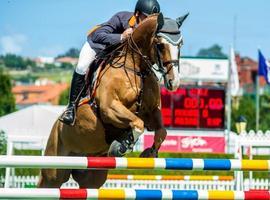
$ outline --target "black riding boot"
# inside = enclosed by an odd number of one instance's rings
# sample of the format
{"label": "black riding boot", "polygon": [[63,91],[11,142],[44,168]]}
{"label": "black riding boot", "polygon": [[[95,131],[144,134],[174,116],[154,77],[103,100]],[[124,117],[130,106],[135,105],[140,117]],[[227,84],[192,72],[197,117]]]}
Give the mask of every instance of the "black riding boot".
{"label": "black riding boot", "polygon": [[69,98],[69,103],[67,108],[59,119],[63,122],[68,125],[74,125],[76,112],[76,108],[78,103],[85,84],[85,75],[81,75],[77,73],[74,71],[72,80],[71,85],[70,93]]}

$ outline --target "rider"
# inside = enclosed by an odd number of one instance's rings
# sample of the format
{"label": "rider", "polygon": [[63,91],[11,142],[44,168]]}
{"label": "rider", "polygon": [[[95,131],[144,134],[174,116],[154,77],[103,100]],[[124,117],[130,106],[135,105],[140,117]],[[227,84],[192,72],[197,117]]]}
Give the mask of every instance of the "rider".
{"label": "rider", "polygon": [[96,54],[103,50],[110,45],[114,45],[120,43],[128,38],[133,31],[133,28],[151,14],[160,12],[160,8],[159,4],[157,0],[138,0],[135,8],[135,12],[120,12],[116,14],[108,21],[96,27],[88,33],[87,41],[82,48],[79,56],[79,60],[77,66],[74,71],[71,83],[71,87],[70,91],[68,107],[60,118],[61,121],[69,125],[73,125],[75,121],[76,109],[77,104],[80,97],[80,94],[85,83],[85,75],[88,68],[92,63],[95,60]]}

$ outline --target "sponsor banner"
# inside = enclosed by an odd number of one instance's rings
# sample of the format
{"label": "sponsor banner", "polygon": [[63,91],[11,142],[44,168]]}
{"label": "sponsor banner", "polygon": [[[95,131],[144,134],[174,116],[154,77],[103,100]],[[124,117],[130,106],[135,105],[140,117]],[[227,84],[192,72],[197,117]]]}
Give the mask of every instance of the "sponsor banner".
{"label": "sponsor banner", "polygon": [[[193,136],[178,136],[174,135],[172,136],[168,135],[162,145],[160,149],[160,152],[193,152],[214,153],[225,153],[225,138],[223,137],[215,137]],[[152,135],[144,135],[144,148],[148,148],[152,145],[154,140],[154,136]]]}
{"label": "sponsor banner", "polygon": [[204,81],[223,82],[227,82],[228,80],[228,71],[229,63],[228,59],[213,59],[193,58],[181,58],[180,61],[180,76],[182,80]]}

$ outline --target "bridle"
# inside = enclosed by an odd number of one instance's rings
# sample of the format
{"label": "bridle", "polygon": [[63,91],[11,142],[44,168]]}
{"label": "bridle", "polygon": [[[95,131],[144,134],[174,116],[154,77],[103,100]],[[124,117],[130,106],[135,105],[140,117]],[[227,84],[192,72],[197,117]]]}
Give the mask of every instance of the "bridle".
{"label": "bridle", "polygon": [[[174,65],[177,66],[178,70],[178,73],[180,73],[179,57],[178,59],[170,60],[163,61],[161,58],[161,49],[158,47],[163,45],[159,44],[161,43],[157,43],[155,46],[155,49],[158,61],[158,68],[156,69],[155,70],[160,73],[161,73],[164,78],[172,69]],[[180,39],[176,42],[173,42],[169,37],[165,37],[166,35],[162,33],[169,33],[167,32],[162,31],[157,34],[157,37],[160,37],[164,39],[174,46],[178,46],[178,49],[180,49],[183,44],[183,40],[181,35]],[[179,32],[169,32],[172,34],[180,34],[180,30]],[[168,69],[163,66],[168,66],[166,65],[170,65],[170,68]]]}
{"label": "bridle", "polygon": [[[119,46],[114,50],[111,53],[107,54],[107,58],[106,63],[110,64],[110,67],[117,68],[123,68],[127,75],[127,71],[132,71],[135,75],[135,82],[136,80],[136,76],[140,76],[140,88],[137,88],[137,99],[136,103],[137,107],[135,113],[138,116],[140,109],[142,105],[142,98],[144,91],[144,84],[146,77],[152,74],[157,75],[153,72],[156,71],[162,74],[164,79],[168,73],[169,74],[173,67],[177,65],[179,71],[179,60],[169,60],[163,61],[161,57],[161,50],[163,50],[158,47],[163,43],[158,43],[154,41],[152,43],[153,46],[150,48],[154,48],[154,52],[157,57],[157,68],[155,68],[149,56],[144,55],[139,48],[134,40],[132,34],[127,40],[127,41]],[[135,60],[134,53],[138,55],[142,61],[142,62],[146,64],[146,68],[143,70],[135,70]],[[132,50],[131,56],[134,64],[133,68],[129,66],[126,66],[126,61],[128,52],[128,48]],[[171,42],[158,33],[155,33],[155,38],[153,39],[158,39],[159,36],[165,39],[170,43]],[[124,61],[120,63],[119,60],[124,57]],[[170,68],[165,68],[165,66],[170,65]],[[158,83],[158,79],[156,76],[157,81]],[[182,42],[182,37],[181,40]],[[183,43],[178,43],[181,44]]]}
{"label": "bridle", "polygon": [[[127,44],[131,50],[139,55],[144,63],[146,63],[147,68],[144,71],[140,72],[135,71],[135,69],[133,70],[136,75],[140,76],[141,84],[139,94],[137,97],[137,106],[135,114],[138,115],[141,107],[142,105],[142,99],[144,83],[145,79],[149,74],[153,73],[156,74],[152,71],[154,70],[162,74],[162,75],[165,80],[166,75],[169,74],[175,64],[178,68],[178,72],[180,71],[179,60],[168,60],[164,61],[161,57],[161,49],[158,47],[162,45],[159,43],[154,42],[152,43],[155,53],[157,57],[157,64],[158,68],[156,69],[148,56],[143,55],[140,49],[139,48],[131,35],[128,39],[128,40]],[[163,37],[156,34],[154,39],[157,39],[157,37]],[[166,65],[170,65],[170,69],[165,68]],[[182,45],[182,38],[181,36],[181,41],[178,45]],[[129,69],[131,68],[127,68],[125,69]]]}
{"label": "bridle", "polygon": [[[179,60],[178,59],[172,60],[166,60],[164,61],[161,57],[161,53],[162,49],[159,47],[163,45],[159,42],[154,42],[152,43],[155,53],[155,54],[157,57],[157,63],[156,63],[158,67],[156,69],[154,66],[149,57],[142,54],[142,53],[131,35],[128,39],[128,41],[127,43],[132,50],[139,55],[140,55],[141,59],[147,64],[148,70],[152,71],[154,70],[162,74],[163,78],[164,77],[168,74],[169,74],[172,69],[174,65],[176,65],[178,69],[178,72],[180,72]],[[159,34],[156,34],[155,39],[156,39],[159,37],[161,37],[165,39],[171,44],[175,45],[165,38],[161,34],[157,33]],[[181,39],[179,43],[177,43],[179,49],[182,45],[183,44],[182,40],[182,36]],[[168,66],[166,65],[170,65],[170,68],[167,69],[167,68],[163,66]]]}

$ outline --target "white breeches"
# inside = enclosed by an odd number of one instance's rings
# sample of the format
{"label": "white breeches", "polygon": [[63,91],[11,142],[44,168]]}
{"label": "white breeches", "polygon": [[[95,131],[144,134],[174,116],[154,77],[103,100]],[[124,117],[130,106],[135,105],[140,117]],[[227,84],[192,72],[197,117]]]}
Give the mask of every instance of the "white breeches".
{"label": "white breeches", "polygon": [[75,69],[76,73],[80,74],[81,75],[85,75],[89,66],[90,66],[95,59],[96,53],[91,47],[88,42],[85,42],[85,43],[82,48],[80,52],[78,63]]}

